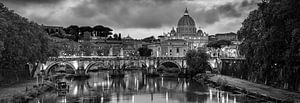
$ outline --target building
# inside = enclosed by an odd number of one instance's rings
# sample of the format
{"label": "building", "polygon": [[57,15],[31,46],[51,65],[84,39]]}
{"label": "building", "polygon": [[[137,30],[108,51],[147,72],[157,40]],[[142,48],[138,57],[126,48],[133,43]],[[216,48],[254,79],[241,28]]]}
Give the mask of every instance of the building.
{"label": "building", "polygon": [[157,56],[176,57],[181,57],[185,56],[186,52],[189,50],[195,49],[196,50],[201,47],[205,47],[208,43],[208,34],[204,32],[200,29],[197,30],[195,21],[194,20],[189,14],[187,8],[186,8],[184,12],[184,14],[178,21],[176,30],[175,31],[174,26],[171,31],[160,36],[158,36],[158,39],[161,41],[158,43],[152,43],[154,44],[147,46],[155,52],[151,54],[153,55],[151,56]]}
{"label": "building", "polygon": [[181,39],[168,39],[170,40],[166,40],[159,43],[155,43],[148,46],[148,48],[152,49],[152,55],[150,56],[155,57],[184,57],[187,51],[188,51],[188,47],[187,43],[189,43],[185,40]]}
{"label": "building", "polygon": [[224,40],[233,41],[237,41],[237,34],[235,33],[225,33],[223,34],[215,34],[216,41],[217,40]]}
{"label": "building", "polygon": [[208,34],[204,32],[200,29],[197,30],[196,28],[196,24],[194,20],[188,13],[187,7],[186,9],[183,16],[179,19],[176,30],[176,32],[174,28],[167,34],[165,34],[166,39],[182,39],[187,41],[189,49],[197,49],[199,47],[204,47],[208,42]]}

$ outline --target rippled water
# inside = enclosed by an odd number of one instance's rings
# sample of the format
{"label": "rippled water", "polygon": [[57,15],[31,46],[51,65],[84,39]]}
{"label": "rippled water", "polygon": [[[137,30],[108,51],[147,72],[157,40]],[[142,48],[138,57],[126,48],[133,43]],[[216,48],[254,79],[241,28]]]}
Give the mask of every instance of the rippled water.
{"label": "rippled water", "polygon": [[246,97],[242,95],[219,91],[215,89],[199,83],[196,83],[195,81],[182,78],[165,78],[161,77],[157,78],[149,78],[143,77],[141,72],[132,71],[126,73],[125,77],[120,79],[112,79],[108,77],[108,72],[90,73],[91,77],[88,80],[80,81],[67,80],[70,90],[65,96],[58,96],[57,92],[52,92],[46,93],[37,98],[29,103],[234,103],[245,102]]}

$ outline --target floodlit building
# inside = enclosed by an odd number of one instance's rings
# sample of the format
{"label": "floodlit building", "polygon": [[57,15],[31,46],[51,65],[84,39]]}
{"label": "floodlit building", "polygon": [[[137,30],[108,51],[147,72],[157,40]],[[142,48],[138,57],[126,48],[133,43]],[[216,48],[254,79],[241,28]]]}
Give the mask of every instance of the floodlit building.
{"label": "floodlit building", "polygon": [[149,48],[153,50],[152,56],[157,56],[176,57],[181,57],[185,56],[186,52],[189,50],[195,49],[196,50],[200,47],[204,47],[207,45],[208,41],[208,34],[204,32],[200,29],[197,30],[195,21],[194,20],[189,14],[187,8],[184,12],[184,15],[179,19],[176,30],[175,31],[174,26],[170,32],[160,36],[158,36],[158,39],[161,41],[158,43],[152,43],[154,44],[148,46]]}

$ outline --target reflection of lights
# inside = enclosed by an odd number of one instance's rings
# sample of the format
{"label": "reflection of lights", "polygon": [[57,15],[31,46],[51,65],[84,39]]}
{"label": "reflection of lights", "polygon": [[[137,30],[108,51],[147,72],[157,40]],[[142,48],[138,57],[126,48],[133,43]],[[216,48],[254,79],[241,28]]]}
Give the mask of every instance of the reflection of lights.
{"label": "reflection of lights", "polygon": [[166,103],[168,103],[168,92],[166,92]]}
{"label": "reflection of lights", "polygon": [[226,97],[226,102],[228,103],[229,99],[228,101],[228,93],[225,94],[227,94]]}
{"label": "reflection of lights", "polygon": [[139,81],[137,79],[137,84],[136,85],[138,91],[139,85]]}
{"label": "reflection of lights", "polygon": [[73,92],[73,95],[77,95],[78,93],[78,86],[76,85]]}
{"label": "reflection of lights", "polygon": [[212,100],[212,91],[213,90],[209,89],[210,96],[210,100]]}
{"label": "reflection of lights", "polygon": [[134,81],[134,85],[137,86],[137,78],[135,76]]}
{"label": "reflection of lights", "polygon": [[223,95],[222,94],[221,100],[222,98],[222,103],[225,103],[225,99]]}
{"label": "reflection of lights", "polygon": [[163,76],[161,80],[162,84],[162,88],[164,84],[163,78],[164,80]]}
{"label": "reflection of lights", "polygon": [[236,97],[234,97],[234,103],[236,103]]}
{"label": "reflection of lights", "polygon": [[105,102],[104,101],[104,97],[102,95],[101,99],[101,103]]}
{"label": "reflection of lights", "polygon": [[67,100],[65,96],[58,102],[61,103],[67,103]]}
{"label": "reflection of lights", "polygon": [[132,96],[132,103],[136,102],[133,100],[135,99],[133,94]]}
{"label": "reflection of lights", "polygon": [[184,82],[184,87],[183,85],[184,89],[185,91],[187,87],[187,84],[188,83]]}
{"label": "reflection of lights", "polygon": [[219,91],[217,91],[217,99],[219,103],[219,97],[220,99],[219,95]]}

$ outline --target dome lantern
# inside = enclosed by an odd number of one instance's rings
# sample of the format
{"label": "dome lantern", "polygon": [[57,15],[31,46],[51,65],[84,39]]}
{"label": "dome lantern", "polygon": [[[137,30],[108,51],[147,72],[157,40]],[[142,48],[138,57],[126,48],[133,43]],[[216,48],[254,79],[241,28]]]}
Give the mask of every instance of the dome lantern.
{"label": "dome lantern", "polygon": [[188,9],[186,7],[184,14],[185,15],[190,15],[188,13]]}

